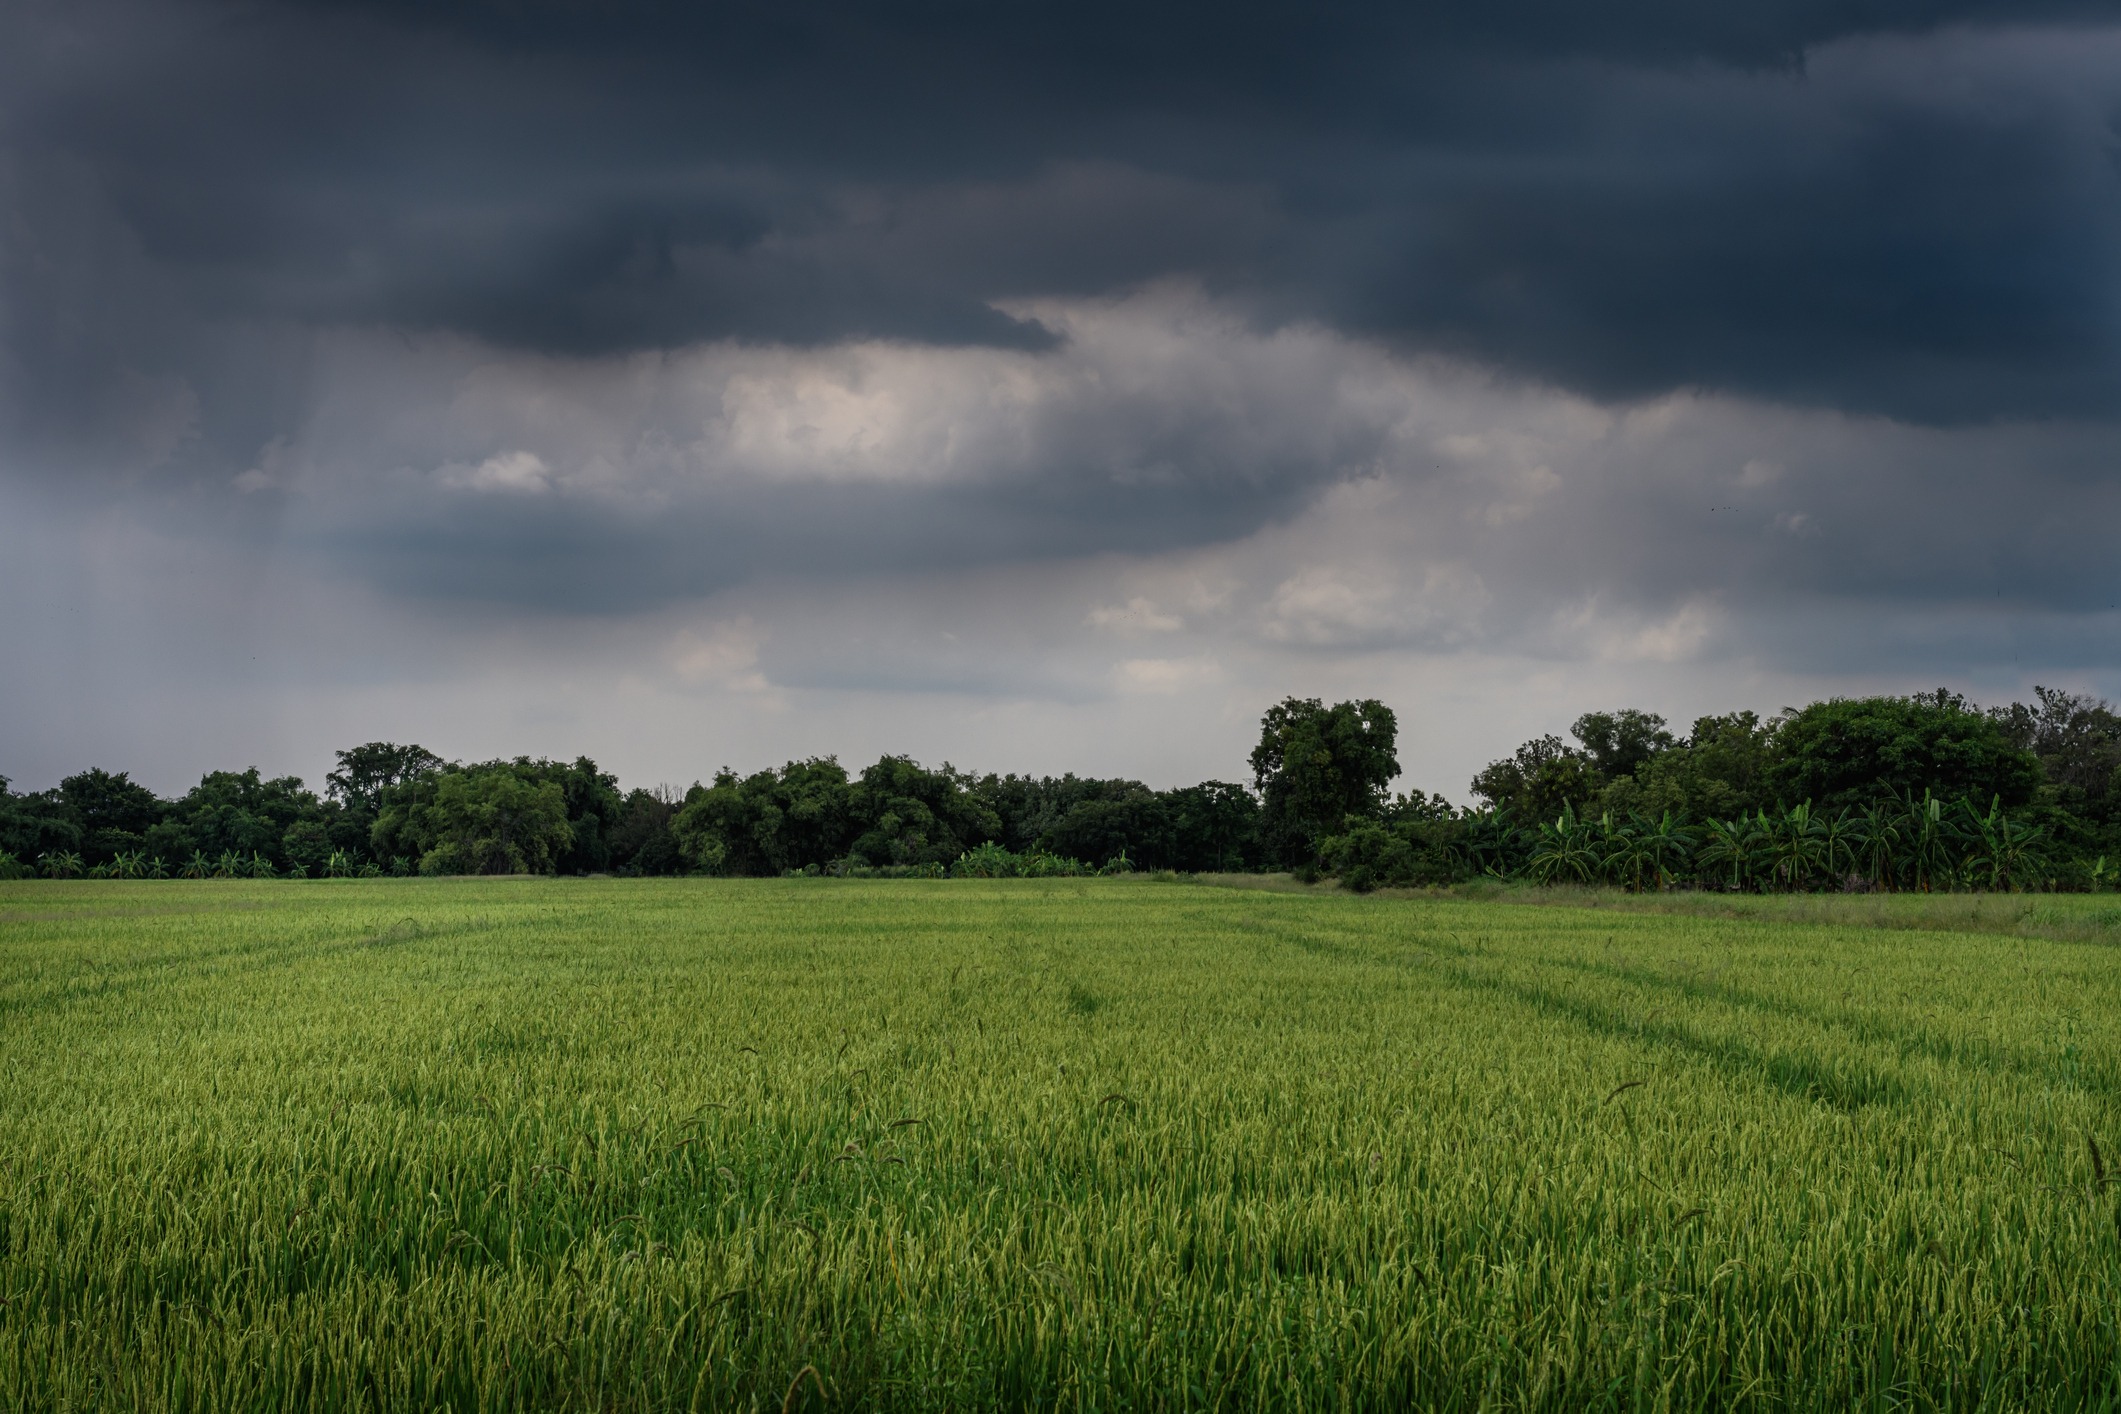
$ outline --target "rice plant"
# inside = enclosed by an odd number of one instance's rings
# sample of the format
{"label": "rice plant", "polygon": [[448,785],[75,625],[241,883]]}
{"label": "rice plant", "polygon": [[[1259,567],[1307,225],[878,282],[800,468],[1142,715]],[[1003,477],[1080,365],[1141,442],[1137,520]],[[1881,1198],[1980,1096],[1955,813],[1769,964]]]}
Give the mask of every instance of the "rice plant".
{"label": "rice plant", "polygon": [[0,1407],[29,1409],[1576,1408],[2100,1408],[2121,1397],[2121,914],[2095,897],[1814,897],[1498,890],[1495,897],[1398,898],[1131,879],[19,881],[0,886]]}

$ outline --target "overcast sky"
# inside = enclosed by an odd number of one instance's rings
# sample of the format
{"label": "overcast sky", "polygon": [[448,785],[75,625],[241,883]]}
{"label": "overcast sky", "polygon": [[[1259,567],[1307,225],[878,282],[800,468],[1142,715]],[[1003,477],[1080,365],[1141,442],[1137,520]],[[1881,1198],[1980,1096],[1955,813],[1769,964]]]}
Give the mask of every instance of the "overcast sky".
{"label": "overcast sky", "polygon": [[2042,683],[2121,693],[2121,4],[1881,0],[1220,4],[563,0],[296,4],[5,0],[0,41],[0,772],[33,789],[94,763],[176,793],[216,766],[321,777],[333,749],[382,737],[460,757],[588,753],[634,786],[832,752],[856,767],[889,750],[980,769],[1241,780],[1261,710],[1282,696],[1379,696],[1400,712],[1405,784],[1462,798],[1477,767],[1588,709],[1637,705],[1671,717],[1942,683],[2000,702]]}

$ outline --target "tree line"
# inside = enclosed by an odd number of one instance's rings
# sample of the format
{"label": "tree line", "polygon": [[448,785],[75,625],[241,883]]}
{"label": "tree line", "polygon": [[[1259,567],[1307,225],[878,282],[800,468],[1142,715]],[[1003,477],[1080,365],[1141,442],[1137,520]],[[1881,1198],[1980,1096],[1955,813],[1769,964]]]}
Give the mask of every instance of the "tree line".
{"label": "tree line", "polygon": [[2100,889],[2112,885],[2109,859],[2121,858],[2121,716],[2104,700],[2038,687],[2031,702],[1984,710],[1952,692],[1830,700],[1764,717],[1750,711],[1700,717],[1684,735],[1639,708],[1584,714],[1564,737],[1543,735],[1476,774],[1467,808],[1419,791],[1396,796],[1398,719],[1382,702],[1287,699],[1265,712],[1248,783],[1213,781],[1161,791],[1128,779],[979,774],[888,755],[856,774],[826,756],[742,775],[726,768],[686,791],[621,788],[589,758],[450,762],[419,746],[376,742],[340,752],[319,793],[296,778],[216,770],[179,798],[165,800],[124,773],[91,768],[39,793],[15,793],[0,776],[0,877],[321,877],[479,874],[1039,876],[1144,870],[1191,872],[1289,871],[1354,887],[1445,885],[1484,876],[1655,889]]}

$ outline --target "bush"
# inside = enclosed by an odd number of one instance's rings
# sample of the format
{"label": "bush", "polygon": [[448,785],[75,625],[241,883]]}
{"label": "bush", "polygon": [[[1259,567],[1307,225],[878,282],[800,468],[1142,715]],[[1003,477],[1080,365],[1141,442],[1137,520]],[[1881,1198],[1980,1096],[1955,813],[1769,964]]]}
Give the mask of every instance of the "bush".
{"label": "bush", "polygon": [[1445,840],[1449,832],[1462,828],[1458,821],[1409,819],[1389,824],[1350,817],[1343,833],[1322,841],[1320,862],[1323,872],[1338,877],[1344,886],[1360,893],[1379,887],[1428,887],[1458,882],[1473,875],[1461,852]]}
{"label": "bush", "polygon": [[1094,874],[1129,872],[1132,868],[1123,851],[1118,859],[1099,870],[1093,870],[1079,861],[1036,849],[1015,853],[996,843],[989,841],[960,855],[948,870],[951,877],[968,878],[1027,878],[1082,877]]}
{"label": "bush", "polygon": [[871,865],[856,857],[850,856],[832,862],[821,872],[832,877],[859,879],[941,879],[948,876],[944,865],[933,862],[910,864]]}

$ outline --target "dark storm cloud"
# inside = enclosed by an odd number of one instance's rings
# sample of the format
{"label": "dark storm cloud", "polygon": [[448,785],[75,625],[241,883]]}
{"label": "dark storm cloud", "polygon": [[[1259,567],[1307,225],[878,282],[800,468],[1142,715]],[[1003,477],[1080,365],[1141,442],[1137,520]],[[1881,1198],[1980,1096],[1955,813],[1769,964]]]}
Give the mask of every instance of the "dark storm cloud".
{"label": "dark storm cloud", "polygon": [[[2066,34],[2023,26],[2111,20],[2121,5],[1971,4],[1224,6],[568,4],[16,6],[4,23],[4,395],[18,441],[53,462],[110,462],[112,436],[212,469],[238,467],[291,411],[287,341],[307,329],[352,324],[460,332],[513,347],[577,354],[668,347],[719,337],[818,344],[857,336],[1038,350],[1053,336],[992,302],[1195,276],[1268,318],[1314,318],[1418,348],[1453,351],[1602,396],[1636,397],[1687,385],[1933,420],[2109,411],[2121,389],[2113,310],[2121,248],[2110,146],[2121,81]],[[151,433],[184,416],[176,375],[194,398],[188,435],[164,448]],[[2022,28],[2003,40],[1945,27],[2005,21]],[[1943,35],[1920,53],[1891,37]]]}
{"label": "dark storm cloud", "polygon": [[1191,487],[1104,488],[1087,504],[1079,489],[815,487],[742,487],[652,512],[571,502],[460,500],[423,514],[357,521],[298,537],[298,545],[406,598],[516,605],[556,613],[623,613],[706,596],[760,579],[797,578],[812,582],[889,574],[915,564],[930,574],[1102,553],[1150,553],[1229,539],[1296,505],[1293,487],[1221,494],[1208,503]]}

